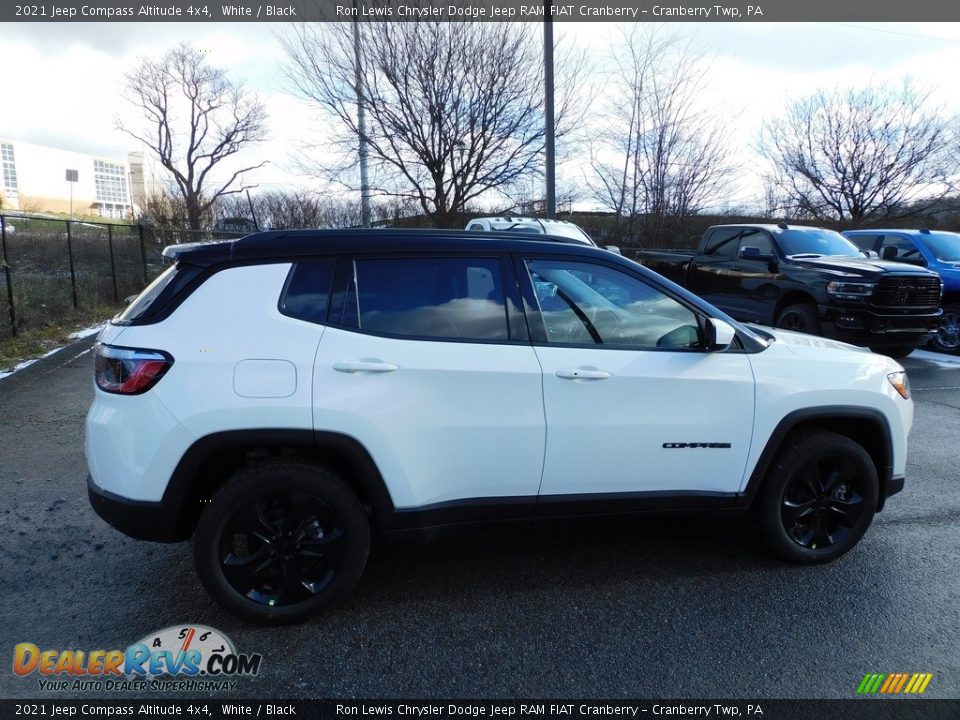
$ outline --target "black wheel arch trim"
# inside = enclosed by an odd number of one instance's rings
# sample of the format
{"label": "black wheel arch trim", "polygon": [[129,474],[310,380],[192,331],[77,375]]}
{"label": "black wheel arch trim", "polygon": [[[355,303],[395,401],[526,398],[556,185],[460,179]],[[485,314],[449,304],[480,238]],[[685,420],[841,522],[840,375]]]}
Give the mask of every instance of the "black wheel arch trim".
{"label": "black wheel arch trim", "polygon": [[[300,451],[309,459],[325,462],[348,475],[345,479],[352,483],[363,501],[369,504],[379,525],[393,515],[394,506],[380,471],[367,449],[356,438],[337,432],[282,428],[278,429],[250,429],[214,433],[197,439],[184,454],[171,476],[161,503],[178,509],[178,524],[188,537],[207,497],[197,497],[196,477],[206,462],[221,452],[235,452],[266,448]],[[198,501],[196,507],[190,500]]]}
{"label": "black wheel arch trim", "polygon": [[903,477],[899,477],[899,483],[893,481],[893,450],[892,435],[887,417],[879,410],[862,406],[836,405],[800,409],[790,412],[780,420],[769,437],[744,489],[742,503],[751,504],[784,440],[792,431],[805,424],[815,425],[819,421],[865,420],[874,425],[878,431],[879,446],[866,449],[876,465],[880,487],[879,492],[878,511],[882,509],[886,498],[903,488]]}

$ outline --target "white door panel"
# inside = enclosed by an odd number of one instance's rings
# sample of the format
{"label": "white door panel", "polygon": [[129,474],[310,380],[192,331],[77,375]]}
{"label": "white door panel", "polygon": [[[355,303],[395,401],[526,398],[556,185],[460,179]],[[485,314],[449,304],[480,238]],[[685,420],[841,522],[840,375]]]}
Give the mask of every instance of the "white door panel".
{"label": "white door panel", "polygon": [[314,373],[314,429],[344,432],[359,440],[375,458],[397,508],[409,508],[462,499],[506,497],[536,497],[543,464],[545,433],[541,370],[532,346],[415,340],[382,337],[328,327],[319,346]]}
{"label": "white door panel", "polygon": [[[547,413],[547,452],[540,495],[658,491],[736,492],[740,488],[752,436],[754,392],[753,375],[746,355],[735,353],[703,353],[552,347],[535,348],[543,369],[544,402]],[[695,447],[697,443],[727,444],[731,447]]]}
{"label": "white door panel", "polygon": [[[543,369],[545,405],[548,425],[546,458],[540,495],[658,491],[737,492],[741,483],[753,433],[754,383],[749,361],[745,354],[626,350],[540,346],[535,349]],[[727,444],[731,447],[696,447],[696,444]]]}

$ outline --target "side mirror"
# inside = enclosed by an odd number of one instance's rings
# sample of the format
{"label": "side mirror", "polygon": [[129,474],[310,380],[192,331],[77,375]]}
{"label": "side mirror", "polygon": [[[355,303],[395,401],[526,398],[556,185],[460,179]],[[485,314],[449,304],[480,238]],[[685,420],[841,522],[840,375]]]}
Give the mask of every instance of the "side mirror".
{"label": "side mirror", "polygon": [[610,252],[614,253],[618,255],[622,255],[621,249],[618,246],[608,245],[603,248]]}
{"label": "side mirror", "polygon": [[708,318],[706,322],[705,333],[706,348],[711,351],[718,351],[725,350],[733,343],[736,336],[736,332],[733,326],[723,320],[712,318]]}

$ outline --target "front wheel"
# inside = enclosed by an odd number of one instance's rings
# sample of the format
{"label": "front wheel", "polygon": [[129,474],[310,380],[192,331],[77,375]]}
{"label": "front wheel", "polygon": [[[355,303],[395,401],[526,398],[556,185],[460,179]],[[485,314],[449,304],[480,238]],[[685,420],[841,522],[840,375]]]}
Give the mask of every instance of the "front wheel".
{"label": "front wheel", "polygon": [[906,345],[908,346],[874,347],[870,348],[873,352],[884,355],[893,359],[902,359],[908,356],[915,349],[915,345]]}
{"label": "front wheel", "polygon": [[778,328],[803,333],[817,335],[822,334],[822,325],[816,307],[809,304],[797,303],[784,308],[777,317],[775,325]]}
{"label": "front wheel", "polygon": [[933,349],[940,352],[955,354],[960,352],[960,305],[948,305],[943,307],[943,312],[937,332],[930,340],[930,344]]}
{"label": "front wheel", "polygon": [[214,497],[198,522],[194,545],[197,572],[205,588],[221,606],[245,620],[263,624],[296,623],[344,597],[354,588],[364,569],[370,547],[370,528],[366,513],[356,494],[335,474],[310,462],[277,461],[241,469]]}
{"label": "front wheel", "polygon": [[758,517],[764,540],[774,553],[789,561],[806,564],[824,563],[843,555],[856,545],[869,527],[877,507],[879,488],[877,473],[872,460],[863,447],[848,437],[825,431],[817,430],[799,433],[789,438],[777,455],[767,475],[758,500]]}

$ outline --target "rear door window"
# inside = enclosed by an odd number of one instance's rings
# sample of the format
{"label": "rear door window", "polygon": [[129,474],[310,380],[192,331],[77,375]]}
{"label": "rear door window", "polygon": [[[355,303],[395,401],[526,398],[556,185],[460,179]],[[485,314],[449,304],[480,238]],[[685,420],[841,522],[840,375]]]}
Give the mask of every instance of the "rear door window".
{"label": "rear door window", "polygon": [[359,258],[354,261],[354,276],[346,295],[344,317],[363,332],[397,337],[460,341],[509,341],[510,334],[500,262],[497,258],[453,257],[430,257],[426,258]]}
{"label": "rear door window", "polygon": [[710,234],[705,249],[705,254],[720,257],[736,258],[738,249],[738,238],[741,232],[739,228],[724,228],[716,230]]}

